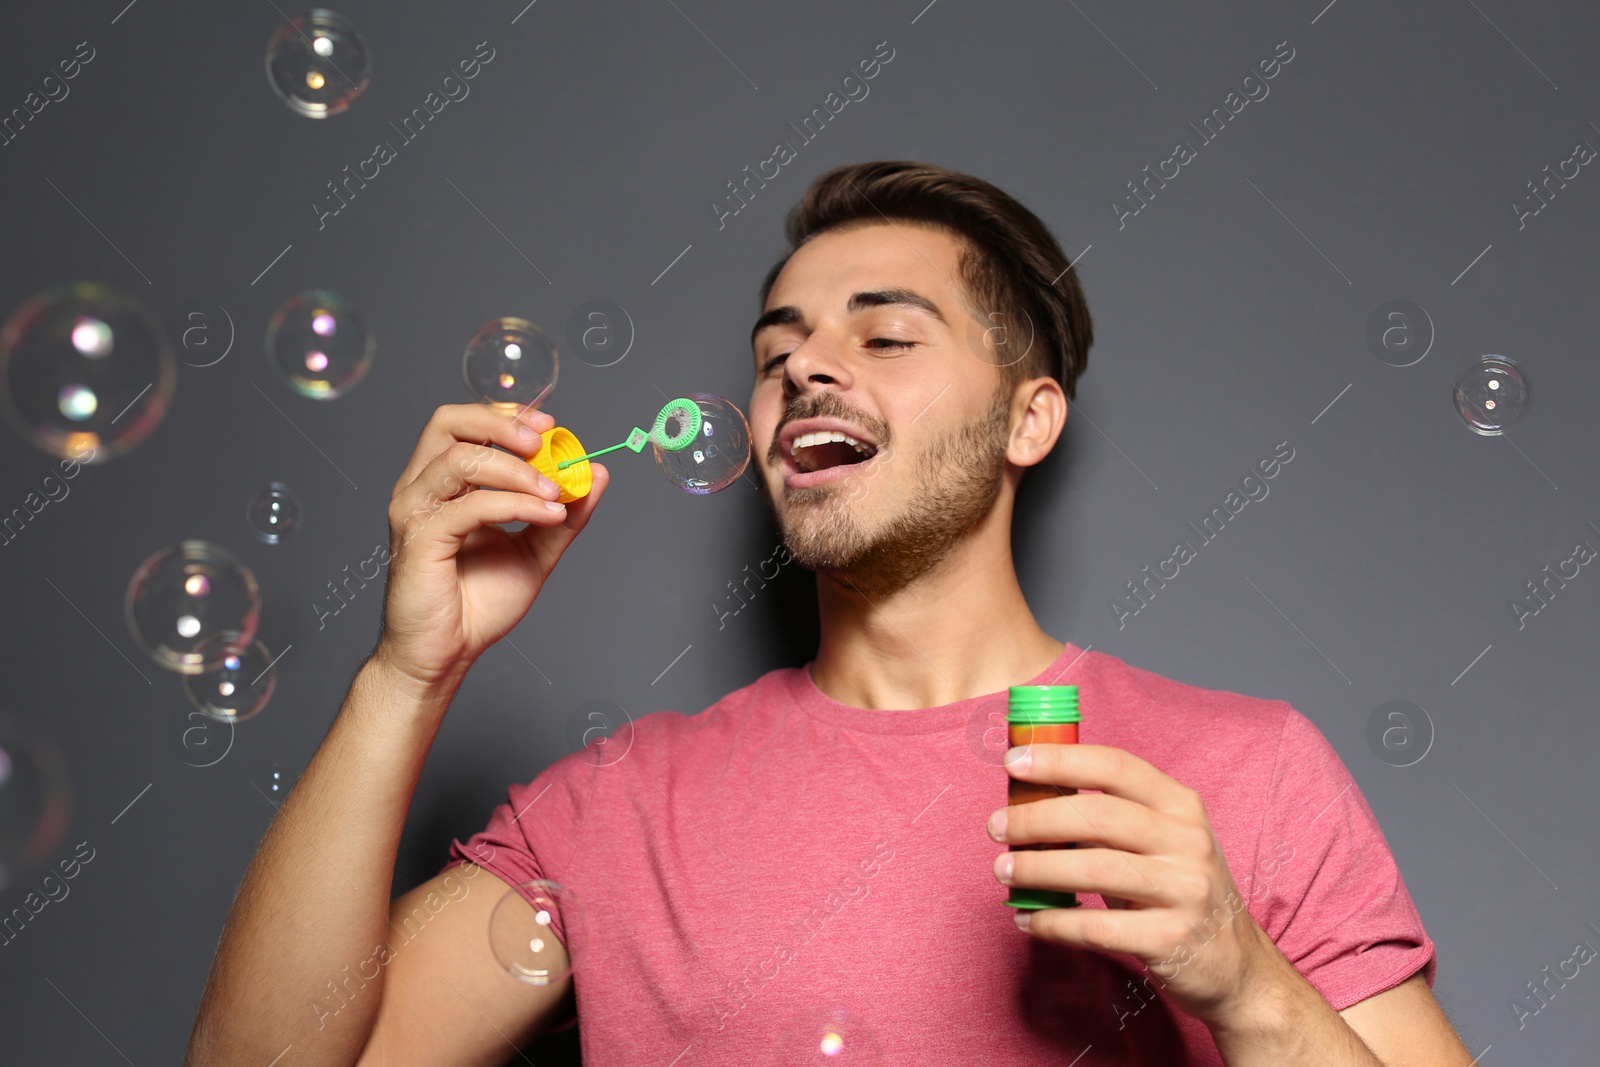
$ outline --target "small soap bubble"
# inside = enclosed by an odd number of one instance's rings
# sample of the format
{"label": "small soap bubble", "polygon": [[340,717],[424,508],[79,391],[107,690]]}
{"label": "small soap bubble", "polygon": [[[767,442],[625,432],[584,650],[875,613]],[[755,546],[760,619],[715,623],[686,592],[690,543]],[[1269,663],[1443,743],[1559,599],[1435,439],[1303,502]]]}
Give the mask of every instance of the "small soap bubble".
{"label": "small soap bubble", "polygon": [[291,109],[304,116],[321,119],[344,111],[368,87],[372,62],[365,42],[345,17],[326,9],[318,9],[290,18],[274,32],[267,45],[266,68],[270,85]]}
{"label": "small soap bubble", "polygon": [[192,540],[155,552],[139,566],[129,583],[125,603],[126,616],[132,636],[162,667],[190,676],[222,668],[230,645],[214,639],[220,634],[233,634],[240,644],[253,640],[260,609],[260,593],[252,572],[222,547],[204,541]]}
{"label": "small soap bubble", "polygon": [[838,1005],[828,1005],[799,1015],[787,1027],[778,1041],[776,1057],[771,1061],[774,1067],[791,1067],[808,1064],[875,1065],[883,1062],[883,1052],[876,1032],[858,1013]]}
{"label": "small soap bubble", "polygon": [[[532,985],[547,985],[559,982],[572,973],[571,954],[581,950],[583,915],[582,905],[571,890],[551,881],[533,880],[507,891],[492,913],[489,931],[490,944],[496,958],[512,977]],[[563,951],[570,956],[565,966],[559,964]]]}
{"label": "small soap bubble", "polygon": [[540,405],[547,399],[557,380],[559,359],[554,343],[538,327],[524,319],[505,317],[490,321],[477,330],[468,341],[463,357],[463,376],[470,393],[476,400],[510,414]]}
{"label": "small soap bubble", "polygon": [[277,482],[271,482],[253,496],[247,504],[246,518],[257,537],[268,544],[279,544],[299,527],[301,514],[300,504],[287,485]]}
{"label": "small soap bubble", "polygon": [[0,889],[7,888],[16,877],[47,862],[66,834],[71,815],[71,796],[65,761],[56,746],[21,719],[0,714]]}
{"label": "small soap bubble", "polygon": [[1501,435],[1505,426],[1518,419],[1527,409],[1530,402],[1530,383],[1511,357],[1500,355],[1483,355],[1464,370],[1455,381],[1453,393],[1458,412],[1473,432],[1486,436]]}
{"label": "small soap bubble", "polygon": [[667,478],[687,492],[702,495],[720,491],[742,475],[750,457],[750,434],[743,412],[729,400],[710,394],[692,393],[680,400],[692,402],[699,413],[676,400],[663,407],[650,436],[656,462]]}
{"label": "small soap bubble", "polygon": [[219,633],[211,635],[195,652],[202,661],[214,658],[221,659],[218,667],[184,677],[185,687],[190,699],[201,712],[220,722],[238,722],[252,717],[264,708],[270,700],[275,687],[276,674],[273,665],[273,658],[261,641],[245,644],[237,633]]}
{"label": "small soap bubble", "polygon": [[324,289],[298,293],[283,304],[269,320],[266,341],[267,354],[277,372],[293,389],[313,399],[331,400],[345,393],[363,378],[371,366],[375,340],[358,313],[341,297]]}
{"label": "small soap bubble", "polygon": [[0,406],[16,429],[40,448],[55,455],[84,462],[100,462],[128,451],[147,436],[164,417],[176,380],[175,362],[161,325],[140,302],[108,287],[88,283],[64,285],[35,295],[18,307],[0,328]]}

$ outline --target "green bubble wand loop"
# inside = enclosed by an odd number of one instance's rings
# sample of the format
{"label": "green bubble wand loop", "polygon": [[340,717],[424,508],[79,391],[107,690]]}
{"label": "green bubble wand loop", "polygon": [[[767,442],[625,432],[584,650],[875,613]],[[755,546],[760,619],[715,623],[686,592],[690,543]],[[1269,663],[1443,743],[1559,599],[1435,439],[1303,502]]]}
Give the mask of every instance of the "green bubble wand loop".
{"label": "green bubble wand loop", "polygon": [[565,470],[574,465],[627,447],[636,454],[641,453],[645,444],[650,441],[663,450],[673,452],[682,450],[695,440],[701,429],[703,417],[697,402],[686,398],[670,400],[658,413],[651,431],[647,432],[637,427],[633,428],[625,441],[556,464],[556,470]]}

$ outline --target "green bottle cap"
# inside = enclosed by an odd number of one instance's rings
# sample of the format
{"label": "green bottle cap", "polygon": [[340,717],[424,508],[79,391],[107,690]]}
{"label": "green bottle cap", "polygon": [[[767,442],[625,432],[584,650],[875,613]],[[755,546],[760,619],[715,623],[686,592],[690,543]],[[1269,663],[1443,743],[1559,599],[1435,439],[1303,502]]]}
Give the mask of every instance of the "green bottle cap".
{"label": "green bottle cap", "polygon": [[1080,723],[1077,685],[1026,685],[1009,687],[1009,707],[1008,722],[1033,725]]}

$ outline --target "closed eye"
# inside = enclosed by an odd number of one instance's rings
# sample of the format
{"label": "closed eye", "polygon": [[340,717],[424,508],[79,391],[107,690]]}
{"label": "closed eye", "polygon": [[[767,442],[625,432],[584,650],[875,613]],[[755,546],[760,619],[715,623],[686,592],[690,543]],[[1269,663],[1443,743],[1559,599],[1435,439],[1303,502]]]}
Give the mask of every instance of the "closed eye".
{"label": "closed eye", "polygon": [[[903,349],[907,349],[917,346],[918,342],[903,341],[896,339],[879,337],[871,339],[866,343],[869,347],[877,345],[881,342],[883,347]],[[770,358],[762,365],[760,373],[764,376],[768,375],[782,364],[791,353],[781,353]]]}

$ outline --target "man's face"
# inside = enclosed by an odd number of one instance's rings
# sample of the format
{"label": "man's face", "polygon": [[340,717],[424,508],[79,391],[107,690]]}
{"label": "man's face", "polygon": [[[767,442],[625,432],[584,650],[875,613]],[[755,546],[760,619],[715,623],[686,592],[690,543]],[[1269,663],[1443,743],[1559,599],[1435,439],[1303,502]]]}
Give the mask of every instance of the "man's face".
{"label": "man's face", "polygon": [[753,340],[756,380],[750,404],[752,451],[761,486],[791,552],[801,564],[838,575],[868,594],[893,592],[938,563],[990,510],[1003,482],[1010,406],[992,353],[984,349],[985,324],[973,317],[958,271],[959,239],[933,227],[898,220],[815,236],[790,258],[771,290]]}

